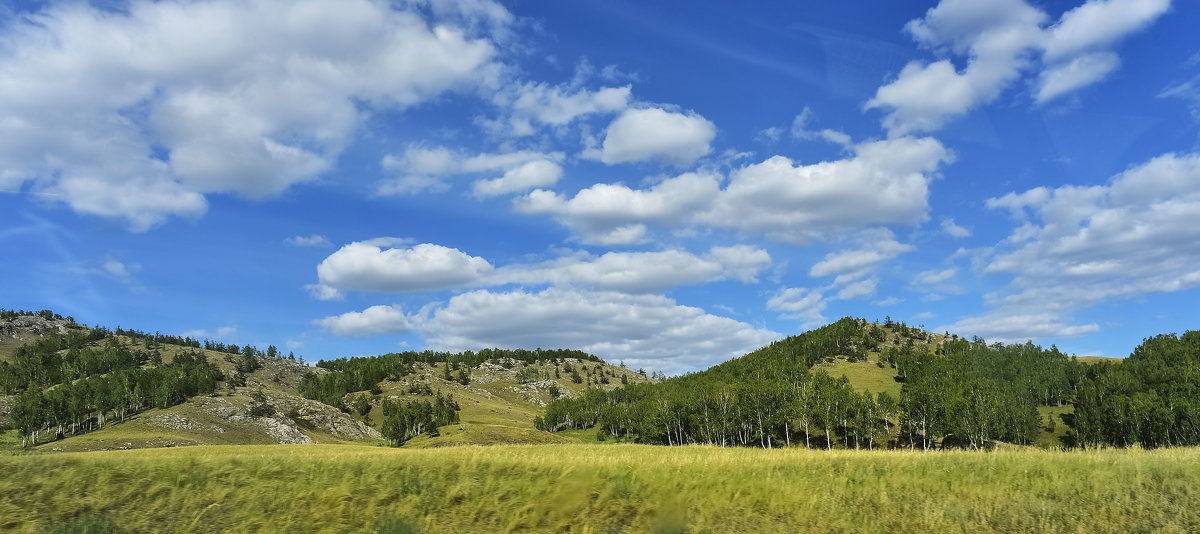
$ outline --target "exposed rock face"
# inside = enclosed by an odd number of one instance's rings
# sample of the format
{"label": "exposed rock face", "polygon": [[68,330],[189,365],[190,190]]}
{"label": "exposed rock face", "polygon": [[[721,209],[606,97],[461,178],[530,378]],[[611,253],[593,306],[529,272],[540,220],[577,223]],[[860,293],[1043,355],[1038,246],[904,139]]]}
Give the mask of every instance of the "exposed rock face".
{"label": "exposed rock face", "polygon": [[10,320],[0,320],[0,339],[15,339],[24,334],[31,334],[39,336],[50,334],[64,334],[68,331],[64,322],[47,320],[38,316],[20,316]]}
{"label": "exposed rock face", "polygon": [[294,409],[297,414],[297,418],[342,439],[352,440],[381,439],[381,434],[373,428],[359,421],[354,420],[351,416],[337,409],[320,402],[298,397],[290,397],[282,399],[271,399],[273,404],[285,414]]}
{"label": "exposed rock face", "polygon": [[[232,425],[245,425],[257,427],[279,443],[311,443],[312,439],[301,430],[300,425],[318,429],[341,439],[354,440],[381,439],[378,431],[325,404],[291,395],[267,396],[267,403],[277,411],[271,416],[251,416],[249,410],[223,397],[196,397],[188,401],[189,405],[219,421],[227,421]],[[222,433],[226,430],[220,425],[207,424],[167,412],[149,419],[148,423],[167,428],[217,432]]]}
{"label": "exposed rock face", "polygon": [[7,423],[10,416],[13,405],[15,401],[15,396],[6,396],[0,395],[0,423]]}
{"label": "exposed rock face", "polygon": [[169,413],[161,413],[147,419],[145,423],[165,428],[177,430],[185,430],[206,431],[220,433],[226,432],[223,427],[201,423],[184,417],[177,414]]}
{"label": "exposed rock face", "polygon": [[261,420],[266,427],[267,433],[274,438],[281,444],[305,444],[312,443],[312,439],[303,433],[287,419],[279,417],[262,417]]}

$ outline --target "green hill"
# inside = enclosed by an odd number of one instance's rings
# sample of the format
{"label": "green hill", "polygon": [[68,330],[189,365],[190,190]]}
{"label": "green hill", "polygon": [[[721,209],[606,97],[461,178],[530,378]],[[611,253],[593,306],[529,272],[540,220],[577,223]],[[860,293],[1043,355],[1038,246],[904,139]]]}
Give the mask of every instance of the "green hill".
{"label": "green hill", "polygon": [[993,448],[998,442],[1059,448],[1065,444],[1077,386],[1108,367],[1092,368],[1052,348],[995,344],[932,333],[889,320],[881,324],[847,317],[824,327],[782,340],[704,371],[666,380],[660,384],[632,387],[612,393],[593,392],[582,397],[556,401],[548,406],[540,426],[551,431],[595,429],[619,440],[668,445],[700,444],[772,447],[800,444],[820,448],[929,447]]}
{"label": "green hill", "polygon": [[[431,353],[396,355],[392,358],[415,360],[400,373],[385,377],[360,389],[350,388],[324,402],[303,396],[301,384],[340,373],[335,369],[308,365],[282,356],[270,346],[267,351],[119,329],[115,332],[90,328],[47,313],[16,315],[11,314],[0,319],[0,386],[0,414],[0,447],[21,447],[21,442],[12,413],[22,394],[40,393],[45,412],[37,446],[38,450],[75,451],[228,444],[382,442],[383,402],[432,402],[440,395],[457,401],[459,422],[441,426],[434,437],[428,432],[407,441],[406,447],[430,447],[465,444],[578,443],[579,438],[536,431],[532,421],[553,398],[580,395],[586,388],[607,389],[650,380],[640,373],[607,364],[590,355],[526,361],[503,356],[506,351],[454,355]],[[149,401],[152,393],[139,392],[139,406],[119,416],[116,408],[81,407],[64,425],[53,403],[65,391],[84,390],[118,376],[169,368],[178,358],[184,362],[198,357],[209,364],[217,376],[209,389],[161,406]],[[53,369],[52,376],[33,379],[37,386],[27,385],[37,362]],[[434,360],[455,361],[456,370],[450,380]],[[366,414],[353,409],[360,396],[365,400]],[[95,404],[94,392],[82,395],[84,404]],[[66,378],[59,369],[74,368]],[[467,383],[461,383],[458,374],[466,373]],[[133,396],[133,385],[122,395]],[[58,405],[64,415],[69,407]]]}

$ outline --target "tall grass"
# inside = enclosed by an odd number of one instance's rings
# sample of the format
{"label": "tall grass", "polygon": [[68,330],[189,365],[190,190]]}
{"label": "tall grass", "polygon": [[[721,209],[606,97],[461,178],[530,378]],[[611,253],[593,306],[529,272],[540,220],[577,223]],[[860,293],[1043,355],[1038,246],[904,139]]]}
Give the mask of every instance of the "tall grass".
{"label": "tall grass", "polygon": [[505,532],[509,531],[610,532],[1168,532],[1200,532],[1200,449],[1157,450],[942,452],[765,450],[617,445],[492,446],[413,450],[337,445],[300,446],[214,446],[91,453],[0,455],[0,529],[21,532],[226,532]]}

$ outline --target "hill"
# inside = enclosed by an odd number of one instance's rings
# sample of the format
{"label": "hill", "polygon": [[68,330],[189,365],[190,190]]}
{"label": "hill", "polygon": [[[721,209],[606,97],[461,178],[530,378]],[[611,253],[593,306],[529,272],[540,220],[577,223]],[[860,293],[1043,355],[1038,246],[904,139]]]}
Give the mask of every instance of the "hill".
{"label": "hill", "polygon": [[[310,366],[278,353],[273,346],[263,350],[126,330],[93,329],[47,312],[14,314],[0,318],[0,384],[0,422],[1,446],[21,446],[17,430],[2,430],[15,425],[12,412],[20,395],[36,389],[48,405],[39,433],[39,450],[74,451],[227,444],[382,442],[384,403],[433,403],[438,397],[453,398],[459,407],[458,420],[405,441],[408,447],[506,443],[579,443],[580,437],[537,432],[532,421],[551,399],[578,395],[587,388],[611,389],[622,384],[649,381],[645,374],[606,364],[593,356],[570,352],[571,357],[517,359],[503,355],[529,352],[490,351],[463,354],[413,353],[390,355],[393,362],[408,361],[402,372],[394,372],[360,388],[347,388],[333,398],[302,394],[301,386],[340,374],[340,369],[373,359],[357,358]],[[66,390],[79,390],[115,377],[169,367],[178,360],[187,361],[202,359],[216,372],[210,388],[164,406],[142,399],[141,406],[119,416],[112,406],[103,415],[95,405],[69,417],[55,414],[54,400]],[[46,378],[31,388],[15,376],[39,363],[52,368],[89,366],[115,358],[108,367],[76,372],[70,379]],[[444,372],[451,362],[466,383]],[[94,403],[93,395],[88,393],[83,403]]]}
{"label": "hill", "polygon": [[822,448],[931,447],[993,448],[999,443],[1055,448],[1077,444],[1081,434],[1072,432],[1076,420],[1073,409],[1083,385],[1103,382],[1099,376],[1115,368],[1112,362],[1088,365],[1057,350],[1031,345],[986,344],[983,339],[933,333],[888,320],[881,324],[846,317],[827,326],[775,342],[769,346],[703,371],[667,380],[660,384],[628,387],[611,393],[593,392],[580,398],[558,400],[548,406],[541,427],[553,432],[595,430],[619,440],[666,445],[700,444],[770,447],[797,445]]}

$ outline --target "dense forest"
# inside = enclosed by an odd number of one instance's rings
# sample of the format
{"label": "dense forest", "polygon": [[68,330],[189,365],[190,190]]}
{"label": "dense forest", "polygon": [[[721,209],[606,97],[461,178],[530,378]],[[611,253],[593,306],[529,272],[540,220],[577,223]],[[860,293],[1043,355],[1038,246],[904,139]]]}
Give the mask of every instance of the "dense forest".
{"label": "dense forest", "polygon": [[1145,447],[1200,445],[1200,331],[1188,331],[1181,336],[1161,335],[1147,339],[1120,364],[1103,363],[1089,368],[1077,394],[1072,436],[1080,445],[1088,446],[1102,444],[1123,447],[1138,444]]}
{"label": "dense forest", "polygon": [[[1037,407],[1076,404],[1075,424],[1064,445],[1157,446],[1195,444],[1200,437],[1200,332],[1149,339],[1124,363],[1089,366],[1058,351],[1027,344],[1003,345],[948,336],[934,345],[930,334],[901,324],[878,325],[846,317],[830,325],[786,339],[710,369],[651,384],[632,385],[606,392],[590,388],[578,397],[554,400],[534,423],[542,430],[596,429],[600,436],[660,445],[703,444],[770,448],[780,446],[871,448],[882,446],[928,449],[932,446],[986,448],[998,441],[1028,445],[1037,434],[1040,422]],[[840,355],[860,359],[870,350],[879,350],[879,365],[895,366],[902,387],[899,399],[885,393],[874,395],[854,390],[844,377],[835,379],[813,365]],[[895,335],[889,347],[880,344]]]}

